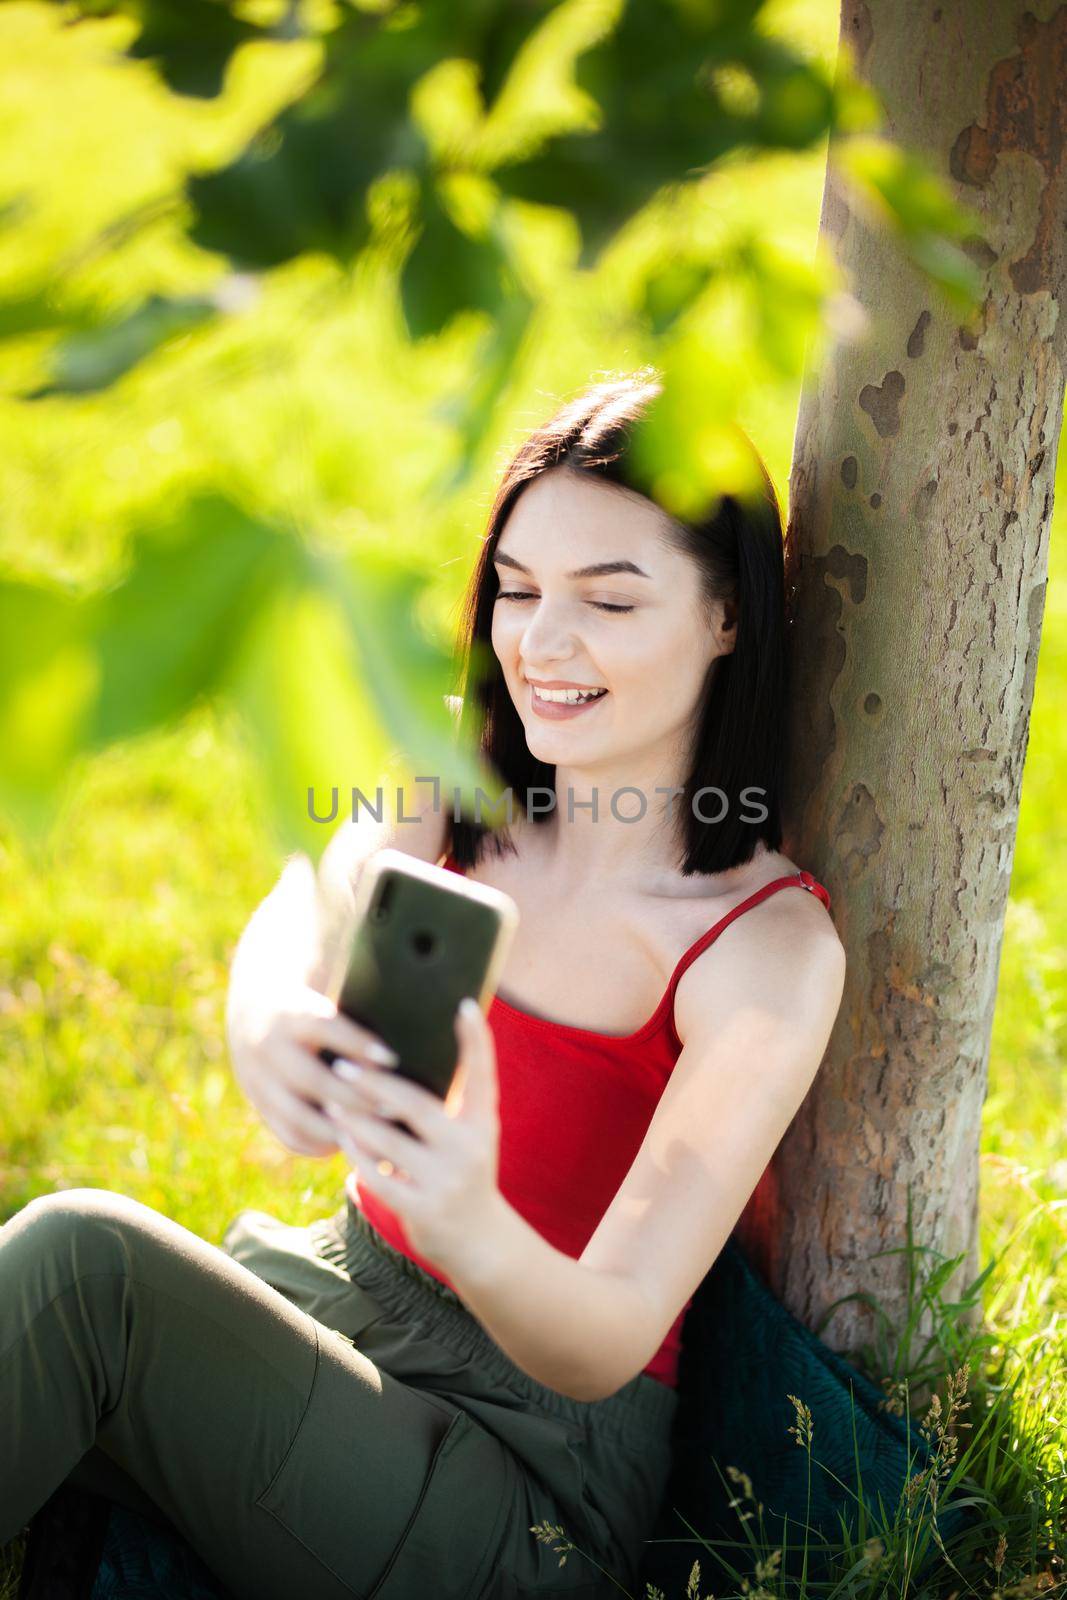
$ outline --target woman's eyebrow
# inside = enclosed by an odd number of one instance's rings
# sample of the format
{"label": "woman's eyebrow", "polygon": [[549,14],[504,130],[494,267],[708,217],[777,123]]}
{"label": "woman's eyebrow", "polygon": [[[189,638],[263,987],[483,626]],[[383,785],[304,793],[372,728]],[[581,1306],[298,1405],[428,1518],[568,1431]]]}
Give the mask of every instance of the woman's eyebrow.
{"label": "woman's eyebrow", "polygon": [[[617,573],[628,573],[647,578],[652,576],[628,559],[598,563],[586,566],[566,574],[567,578],[576,578]],[[531,576],[531,569],[507,554],[496,552],[493,558],[494,562],[514,568]]]}

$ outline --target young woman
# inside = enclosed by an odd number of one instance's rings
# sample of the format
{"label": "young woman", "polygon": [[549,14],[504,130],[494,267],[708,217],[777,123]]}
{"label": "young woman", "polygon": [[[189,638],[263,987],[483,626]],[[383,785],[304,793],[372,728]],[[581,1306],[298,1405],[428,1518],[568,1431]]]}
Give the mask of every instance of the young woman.
{"label": "young woman", "polygon": [[[727,497],[704,524],[683,526],[633,485],[627,451],[631,426],[661,391],[648,369],[589,389],[526,440],[504,476],[469,593],[462,659],[489,662],[488,676],[467,672],[461,709],[514,800],[511,825],[494,833],[422,795],[414,823],[344,824],[322,859],[320,897],[308,859],[295,858],[246,931],[234,961],[227,1022],[235,1070],[248,1097],[291,1150],[353,1158],[341,1210],[305,1227],[242,1211],[217,1247],[129,1198],[90,1188],[40,1197],[0,1231],[0,1538],[10,1538],[64,1479],[173,1523],[234,1595],[458,1600],[631,1591],[667,1480],[683,1313],[741,1214],[819,1067],[842,996],[844,960],[823,887],[780,852],[786,637],[781,522],[770,485],[757,507]],[[522,921],[489,1013],[457,1017],[461,1067],[447,1101],[389,1073],[374,1038],[339,1013],[321,991],[336,910],[346,911],[362,863],[384,842],[503,889],[518,903]],[[564,1561],[531,1528],[560,1526],[583,1553]]]}

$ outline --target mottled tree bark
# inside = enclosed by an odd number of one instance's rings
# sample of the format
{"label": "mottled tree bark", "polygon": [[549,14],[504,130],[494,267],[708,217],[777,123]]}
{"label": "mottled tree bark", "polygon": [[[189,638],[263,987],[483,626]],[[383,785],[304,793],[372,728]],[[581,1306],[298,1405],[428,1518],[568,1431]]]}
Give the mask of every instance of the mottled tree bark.
{"label": "mottled tree bark", "polygon": [[[980,1117],[1042,619],[1055,462],[1063,410],[1065,354],[1067,6],[1020,0],[899,0],[894,6],[845,0],[841,40],[885,104],[891,138],[924,154],[982,220],[966,247],[985,275],[984,305],[972,325],[963,327],[886,231],[855,214],[829,168],[820,228],[870,321],[865,340],[836,347],[804,387],[793,457],[787,572],[795,620],[786,851],[827,885],[849,962],[843,1003],[821,1071],[743,1219],[744,1236],[781,1299],[811,1327],[838,1297],[864,1288],[901,1324],[906,1280],[903,1257],[867,1258],[905,1241],[906,1186],[912,1185],[915,1242],[967,1258],[949,1287],[957,1290],[976,1272]],[[822,1337],[838,1350],[855,1352],[872,1333],[871,1313],[855,1301],[835,1312]]]}

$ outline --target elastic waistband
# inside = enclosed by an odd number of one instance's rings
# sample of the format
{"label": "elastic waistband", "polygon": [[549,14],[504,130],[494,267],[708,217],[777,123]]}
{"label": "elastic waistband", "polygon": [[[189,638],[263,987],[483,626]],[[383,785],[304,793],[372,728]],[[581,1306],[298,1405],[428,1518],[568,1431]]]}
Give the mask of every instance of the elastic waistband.
{"label": "elastic waistband", "polygon": [[639,1449],[650,1444],[649,1433],[662,1441],[669,1431],[678,1405],[677,1390],[641,1372],[614,1394],[597,1401],[580,1401],[546,1386],[521,1369],[488,1334],[454,1291],[388,1242],[347,1194],[345,1204],[332,1216],[312,1225],[317,1248],[378,1300],[386,1311],[407,1318],[417,1316],[424,1327],[465,1360],[478,1364],[530,1404],[584,1428],[595,1429]]}

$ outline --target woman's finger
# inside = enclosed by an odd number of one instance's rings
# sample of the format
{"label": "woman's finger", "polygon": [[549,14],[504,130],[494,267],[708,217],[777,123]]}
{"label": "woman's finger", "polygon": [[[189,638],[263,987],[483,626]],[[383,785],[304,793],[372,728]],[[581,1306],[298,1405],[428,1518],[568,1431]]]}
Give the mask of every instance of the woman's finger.
{"label": "woman's finger", "polygon": [[283,1144],[293,1153],[310,1157],[325,1157],[338,1153],[340,1147],[335,1130],[329,1138],[317,1138],[306,1136],[298,1125],[283,1121],[275,1131]]}
{"label": "woman's finger", "polygon": [[261,1108],[263,1116],[275,1133],[288,1147],[301,1154],[323,1156],[335,1153],[339,1147],[337,1129],[332,1119],[303,1100],[282,1089],[263,1095]]}
{"label": "woman's finger", "polygon": [[401,1119],[409,1125],[417,1136],[430,1143],[437,1143],[450,1132],[452,1120],[446,1113],[442,1099],[425,1086],[392,1073],[380,1073],[357,1064],[340,1058],[332,1070],[343,1082],[349,1085],[356,1100],[354,1111]]}
{"label": "woman's finger", "polygon": [[374,1160],[385,1159],[404,1171],[417,1182],[425,1182],[431,1174],[433,1154],[429,1146],[380,1118],[370,1114],[352,1113],[346,1111],[336,1119],[336,1124],[343,1133],[352,1137]]}
{"label": "woman's finger", "polygon": [[476,999],[469,997],[458,1006],[454,1024],[459,1045],[460,1068],[462,1072],[461,1095],[459,1115],[465,1120],[496,1115],[498,1104],[498,1091],[494,1040],[487,1020]]}
{"label": "woman's finger", "polygon": [[374,1033],[358,1025],[338,1011],[334,1016],[304,1015],[292,1020],[292,1035],[298,1042],[328,1049],[336,1054],[360,1060],[366,1059],[371,1064],[384,1068],[397,1065],[397,1055]]}
{"label": "woman's finger", "polygon": [[363,1101],[333,1068],[327,1067],[314,1052],[300,1045],[278,1042],[271,1052],[270,1063],[274,1073],[274,1082],[314,1106],[321,1106],[330,1095],[357,1110],[361,1109]]}

